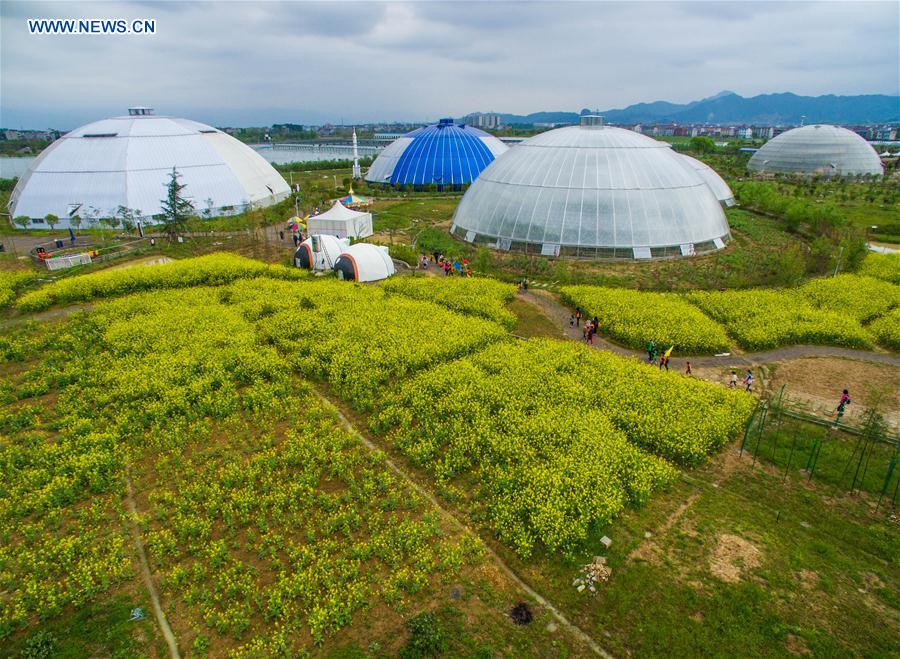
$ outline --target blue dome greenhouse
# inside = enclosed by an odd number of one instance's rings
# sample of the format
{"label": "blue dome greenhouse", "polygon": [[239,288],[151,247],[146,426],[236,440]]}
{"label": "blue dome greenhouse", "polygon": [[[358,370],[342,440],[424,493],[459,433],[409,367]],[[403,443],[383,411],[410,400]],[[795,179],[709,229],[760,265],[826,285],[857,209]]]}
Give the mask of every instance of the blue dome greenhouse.
{"label": "blue dome greenhouse", "polygon": [[442,188],[446,186],[455,187],[470,183],[498,156],[509,148],[495,137],[481,130],[463,125],[455,125],[452,119],[441,119],[439,123],[420,128],[397,139],[385,148],[372,164],[365,178],[367,182],[395,185],[427,186],[433,184]]}

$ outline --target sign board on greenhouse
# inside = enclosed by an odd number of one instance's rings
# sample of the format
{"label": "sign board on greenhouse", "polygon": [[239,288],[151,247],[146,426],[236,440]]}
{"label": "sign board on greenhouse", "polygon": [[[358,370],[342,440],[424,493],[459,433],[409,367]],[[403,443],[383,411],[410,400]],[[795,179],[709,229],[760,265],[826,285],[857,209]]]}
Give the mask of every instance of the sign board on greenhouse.
{"label": "sign board on greenhouse", "polygon": [[552,243],[542,243],[541,256],[547,256],[558,257],[560,252],[560,245]]}
{"label": "sign board on greenhouse", "polygon": [[682,256],[692,256],[695,252],[695,248],[693,243],[688,243],[680,245],[681,251]]}
{"label": "sign board on greenhouse", "polygon": [[498,238],[497,243],[498,249],[505,251],[509,251],[511,248],[512,238]]}
{"label": "sign board on greenhouse", "polygon": [[466,236],[465,238],[466,242],[474,242],[476,236],[476,232],[469,230],[471,231],[467,231]]}
{"label": "sign board on greenhouse", "polygon": [[651,259],[651,252],[650,247],[633,247],[633,257],[636,259]]}
{"label": "sign board on greenhouse", "polygon": [[721,249],[725,247],[725,245],[721,238],[715,238],[713,241],[717,249]]}

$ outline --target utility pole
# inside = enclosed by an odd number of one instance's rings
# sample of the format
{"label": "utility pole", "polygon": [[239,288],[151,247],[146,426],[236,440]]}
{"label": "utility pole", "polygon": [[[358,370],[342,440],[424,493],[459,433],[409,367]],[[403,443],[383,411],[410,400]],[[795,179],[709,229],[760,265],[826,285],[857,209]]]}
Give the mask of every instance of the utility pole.
{"label": "utility pole", "polygon": [[361,171],[359,162],[357,136],[354,126],[352,136],[353,161],[352,174],[352,179],[357,180],[361,178]]}

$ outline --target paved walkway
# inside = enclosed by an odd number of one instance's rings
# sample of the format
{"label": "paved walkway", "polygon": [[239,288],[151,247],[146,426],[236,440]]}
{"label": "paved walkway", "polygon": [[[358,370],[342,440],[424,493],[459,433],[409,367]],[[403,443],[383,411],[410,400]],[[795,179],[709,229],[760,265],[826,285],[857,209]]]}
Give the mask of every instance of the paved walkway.
{"label": "paved walkway", "polygon": [[[895,366],[900,366],[900,358],[890,353],[859,350],[838,347],[815,345],[792,345],[765,352],[751,353],[733,352],[727,356],[690,356],[683,359],[690,359],[693,367],[751,367],[782,360],[809,357],[835,357],[852,359]],[[549,292],[531,290],[527,293],[519,294],[520,298],[536,306],[549,318],[560,325],[564,334],[574,340],[582,341],[582,332],[580,328],[570,327],[569,322],[572,310],[562,304]],[[633,356],[645,361],[647,352],[623,347],[599,336],[595,336],[594,347],[624,356]],[[673,370],[679,370],[673,365]]]}

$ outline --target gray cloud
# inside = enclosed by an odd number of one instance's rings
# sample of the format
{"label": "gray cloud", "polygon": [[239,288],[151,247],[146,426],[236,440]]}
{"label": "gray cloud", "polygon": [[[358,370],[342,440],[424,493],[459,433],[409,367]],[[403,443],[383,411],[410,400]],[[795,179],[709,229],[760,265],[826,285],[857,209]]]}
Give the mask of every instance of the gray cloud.
{"label": "gray cloud", "polygon": [[[129,104],[154,104],[160,111],[218,124],[316,123],[326,121],[420,120],[484,109],[524,113],[541,110],[621,107],[634,102],[664,99],[685,102],[728,88],[745,95],[783,91],[810,94],[898,93],[900,82],[900,20],[895,2],[601,2],[451,2],[384,3],[242,2],[6,2],[0,5],[0,124],[11,127],[73,127],[95,118],[123,112]],[[156,18],[159,32],[153,36],[29,36],[25,19],[29,18]]]}

